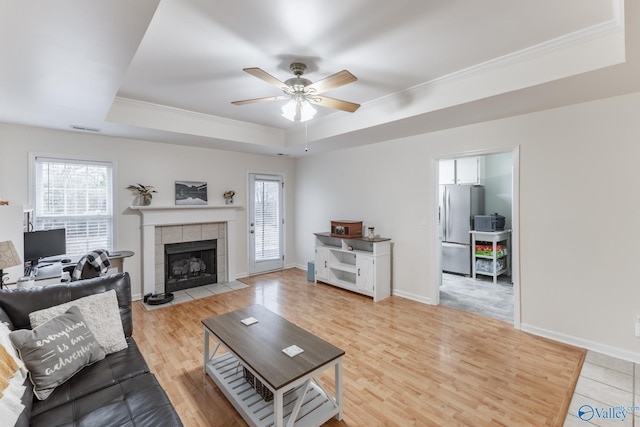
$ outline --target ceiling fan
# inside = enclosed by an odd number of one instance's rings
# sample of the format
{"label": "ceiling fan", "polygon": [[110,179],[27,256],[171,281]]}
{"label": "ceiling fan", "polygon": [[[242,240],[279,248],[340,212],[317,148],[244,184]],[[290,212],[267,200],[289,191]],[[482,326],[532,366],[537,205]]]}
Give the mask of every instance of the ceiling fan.
{"label": "ceiling fan", "polygon": [[316,112],[312,104],[354,113],[361,105],[350,102],[320,95],[325,92],[353,82],[358,79],[346,69],[336,73],[314,83],[302,76],[306,68],[306,64],[295,62],[290,65],[290,69],[295,76],[283,82],[261,69],[256,67],[242,69],[248,73],[283,91],[284,95],[236,101],[231,103],[235,105],[243,105],[257,102],[281,100],[290,100],[282,108],[282,115],[292,121],[305,121],[314,117]]}

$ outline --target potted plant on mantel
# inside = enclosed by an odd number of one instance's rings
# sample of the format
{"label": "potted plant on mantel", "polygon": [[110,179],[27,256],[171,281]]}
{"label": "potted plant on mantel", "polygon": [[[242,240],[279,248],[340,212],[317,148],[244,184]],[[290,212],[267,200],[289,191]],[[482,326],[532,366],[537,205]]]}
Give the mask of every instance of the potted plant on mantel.
{"label": "potted plant on mantel", "polygon": [[152,199],[152,193],[157,193],[153,186],[147,185],[147,186],[140,184],[130,185],[126,188],[137,193],[139,198],[138,203],[141,206],[150,206]]}
{"label": "potted plant on mantel", "polygon": [[235,191],[231,190],[227,190],[223,195],[226,205],[233,204],[233,198],[235,195]]}

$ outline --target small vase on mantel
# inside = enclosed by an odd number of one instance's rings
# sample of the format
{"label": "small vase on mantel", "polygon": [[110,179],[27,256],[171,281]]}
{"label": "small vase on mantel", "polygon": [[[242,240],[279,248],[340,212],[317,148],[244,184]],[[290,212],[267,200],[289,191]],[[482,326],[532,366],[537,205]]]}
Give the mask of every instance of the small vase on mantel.
{"label": "small vase on mantel", "polygon": [[148,206],[151,204],[152,200],[152,194],[145,194],[140,196],[141,202],[141,206]]}
{"label": "small vase on mantel", "polygon": [[225,204],[228,205],[232,205],[233,203],[233,198],[235,195],[235,191],[231,190],[230,190],[223,192],[223,197],[225,200]]}

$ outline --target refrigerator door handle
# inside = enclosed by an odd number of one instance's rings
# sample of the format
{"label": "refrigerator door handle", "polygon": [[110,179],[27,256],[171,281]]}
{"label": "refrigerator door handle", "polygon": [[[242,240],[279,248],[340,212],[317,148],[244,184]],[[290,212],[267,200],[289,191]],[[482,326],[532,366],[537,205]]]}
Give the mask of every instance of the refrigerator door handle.
{"label": "refrigerator door handle", "polygon": [[440,201],[439,202],[439,226],[440,236],[442,241],[446,241],[446,232],[445,228],[446,220],[446,210],[444,202],[445,198],[445,194],[446,190],[443,190],[441,196],[442,197]]}
{"label": "refrigerator door handle", "polygon": [[446,217],[445,224],[445,240],[449,240],[448,239],[450,235],[450,226],[451,228],[450,219],[450,192],[447,188],[445,191],[445,197],[446,201],[445,208],[445,219]]}

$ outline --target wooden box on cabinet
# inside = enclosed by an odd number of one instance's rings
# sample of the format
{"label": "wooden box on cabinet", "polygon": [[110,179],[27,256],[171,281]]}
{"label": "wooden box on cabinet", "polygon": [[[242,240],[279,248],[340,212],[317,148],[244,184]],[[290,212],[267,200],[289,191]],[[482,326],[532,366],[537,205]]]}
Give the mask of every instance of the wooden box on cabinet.
{"label": "wooden box on cabinet", "polygon": [[331,221],[331,236],[349,238],[362,236],[362,221]]}

